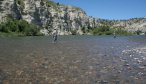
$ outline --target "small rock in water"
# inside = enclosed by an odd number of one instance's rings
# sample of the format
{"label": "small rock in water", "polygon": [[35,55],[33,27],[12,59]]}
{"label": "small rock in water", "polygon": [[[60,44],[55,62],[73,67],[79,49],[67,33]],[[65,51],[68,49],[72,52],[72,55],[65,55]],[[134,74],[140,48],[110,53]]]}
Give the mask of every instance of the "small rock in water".
{"label": "small rock in water", "polygon": [[138,58],[133,58],[136,60],[138,60]]}
{"label": "small rock in water", "polygon": [[127,60],[124,64],[124,66],[129,66],[131,64],[128,64]]}
{"label": "small rock in water", "polygon": [[143,60],[146,60],[146,57],[143,57]]}
{"label": "small rock in water", "polygon": [[131,67],[127,67],[128,70],[132,70],[132,68]]}
{"label": "small rock in water", "polygon": [[102,80],[98,83],[103,84],[108,84],[108,82],[104,80]]}
{"label": "small rock in water", "polygon": [[140,54],[143,54],[141,53],[143,52],[139,51]]}
{"label": "small rock in water", "polygon": [[142,61],[141,60],[137,60],[138,63],[142,63]]}
{"label": "small rock in water", "polygon": [[49,68],[47,67],[49,66],[44,66],[45,69]]}
{"label": "small rock in water", "polygon": [[140,69],[144,69],[146,67],[143,66],[139,66]]}
{"label": "small rock in water", "polygon": [[119,70],[118,69],[118,73],[121,73],[123,71]]}
{"label": "small rock in water", "polygon": [[128,62],[127,61],[126,59],[120,59],[120,61],[124,62]]}
{"label": "small rock in water", "polygon": [[132,57],[132,55],[129,56]]}
{"label": "small rock in water", "polygon": [[120,82],[121,81],[117,80],[116,79],[115,84],[120,84]]}
{"label": "small rock in water", "polygon": [[88,66],[91,71],[93,68],[93,66]]}
{"label": "small rock in water", "polygon": [[145,73],[139,72],[138,75],[141,76]]}
{"label": "small rock in water", "polygon": [[125,66],[129,66],[129,64],[125,64]]}
{"label": "small rock in water", "polygon": [[142,63],[144,64],[142,65],[146,66],[146,61]]}

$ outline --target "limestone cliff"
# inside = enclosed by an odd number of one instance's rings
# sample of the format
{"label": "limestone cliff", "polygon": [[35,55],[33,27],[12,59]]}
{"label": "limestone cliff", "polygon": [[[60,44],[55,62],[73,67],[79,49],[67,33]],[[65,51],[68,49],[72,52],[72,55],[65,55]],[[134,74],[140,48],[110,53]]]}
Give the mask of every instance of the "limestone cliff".
{"label": "limestone cliff", "polygon": [[54,3],[53,1],[43,0],[0,0],[0,22],[3,21],[5,21],[5,17],[10,16],[17,19],[21,19],[25,20],[30,23],[33,23],[37,25],[42,27],[41,33],[42,31],[44,34],[48,34],[54,30],[52,29],[58,29],[60,35],[66,35],[71,34],[72,29],[73,30],[77,31],[77,33],[82,34],[83,32],[81,31],[83,27],[86,28],[94,28],[100,25],[105,25],[104,23],[106,22],[111,25],[109,26],[115,27],[122,26],[123,28],[127,30],[134,31],[138,29],[145,31],[146,25],[146,19],[139,20],[139,22],[136,22],[132,23],[133,19],[132,21],[128,20],[124,21],[116,21],[100,19],[92,17],[87,16],[85,12],[81,9],[77,7],[61,5],[58,3]]}
{"label": "limestone cliff", "polygon": [[123,20],[116,21],[114,25],[112,26],[115,27],[120,27],[125,29],[126,30],[135,32],[134,31],[140,30],[144,32],[146,32],[146,19],[144,18],[131,18],[133,19]]}
{"label": "limestone cliff", "polygon": [[80,34],[82,34],[81,28],[84,26],[85,27],[89,27],[87,26],[94,27],[98,24],[96,24],[96,19],[94,18],[88,17],[84,11],[79,8],[70,6],[66,6],[57,4],[51,1],[43,0],[0,0],[0,10],[1,16],[0,14],[0,19],[3,20],[8,16],[11,16],[18,19],[23,19],[29,22],[29,23],[33,23],[40,26],[44,28],[44,30],[42,30],[42,32],[47,34],[47,32],[49,32],[53,31],[54,28],[56,28],[59,30],[59,34],[62,35],[67,34],[71,34],[70,30],[75,30]]}

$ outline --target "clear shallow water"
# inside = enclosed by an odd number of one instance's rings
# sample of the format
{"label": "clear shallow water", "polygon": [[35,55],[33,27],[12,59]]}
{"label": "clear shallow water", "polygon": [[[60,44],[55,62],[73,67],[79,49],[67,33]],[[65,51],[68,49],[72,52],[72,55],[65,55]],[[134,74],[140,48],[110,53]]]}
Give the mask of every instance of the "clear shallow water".
{"label": "clear shallow water", "polygon": [[35,84],[145,84],[146,80],[146,55],[142,53],[137,52],[133,49],[140,47],[146,46],[146,36],[120,36],[115,39],[111,36],[59,36],[58,43],[52,43],[52,37],[24,37],[4,38],[0,38],[0,83],[9,84],[30,84],[28,83]]}

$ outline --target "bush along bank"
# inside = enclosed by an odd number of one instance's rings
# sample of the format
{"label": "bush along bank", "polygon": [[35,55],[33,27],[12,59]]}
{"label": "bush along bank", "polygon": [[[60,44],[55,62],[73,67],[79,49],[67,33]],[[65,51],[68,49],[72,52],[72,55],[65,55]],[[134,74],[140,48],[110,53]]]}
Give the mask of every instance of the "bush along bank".
{"label": "bush along bank", "polygon": [[23,20],[9,19],[6,20],[8,21],[0,23],[0,36],[39,36],[44,34],[40,33],[40,28],[37,26],[33,24],[29,24],[29,23]]}
{"label": "bush along bank", "polygon": [[134,32],[130,32],[125,30],[121,28],[115,28],[117,29],[113,28],[112,28],[108,26],[100,26],[96,28],[88,28],[88,30],[86,32],[90,33],[94,35],[113,35],[115,33],[117,35],[134,35],[135,33]]}

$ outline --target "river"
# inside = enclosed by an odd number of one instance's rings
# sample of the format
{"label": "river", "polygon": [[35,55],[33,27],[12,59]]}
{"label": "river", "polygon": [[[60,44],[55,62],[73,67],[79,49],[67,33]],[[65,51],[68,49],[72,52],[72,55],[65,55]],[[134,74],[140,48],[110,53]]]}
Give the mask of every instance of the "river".
{"label": "river", "polygon": [[52,37],[48,36],[30,37],[11,37],[0,38],[0,84],[146,84],[146,54],[136,49],[146,46],[146,36],[118,36],[117,38],[113,38],[113,36],[88,36],[59,36],[57,43],[53,43]]}

